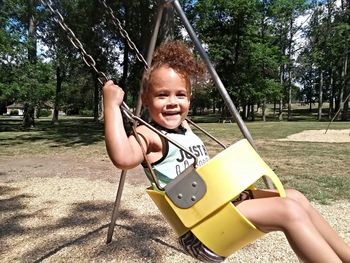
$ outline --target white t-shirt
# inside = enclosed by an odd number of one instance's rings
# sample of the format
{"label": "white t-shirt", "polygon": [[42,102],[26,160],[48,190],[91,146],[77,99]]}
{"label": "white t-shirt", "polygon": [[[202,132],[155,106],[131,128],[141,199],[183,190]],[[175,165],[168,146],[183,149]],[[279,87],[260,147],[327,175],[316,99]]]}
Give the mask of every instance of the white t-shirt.
{"label": "white t-shirt", "polygon": [[[163,187],[180,174],[188,167],[193,164],[194,160],[191,156],[170,142],[171,141],[166,140],[166,148],[164,156],[159,160],[151,164],[160,184],[161,187]],[[209,156],[207,151],[202,140],[195,134],[190,130],[182,128],[180,132],[176,132],[171,130],[167,130],[160,127],[157,127],[160,131],[170,138],[175,141],[193,154],[197,159],[197,165],[200,166],[207,162],[209,160]],[[150,172],[147,167],[143,164],[147,177],[151,178]]]}

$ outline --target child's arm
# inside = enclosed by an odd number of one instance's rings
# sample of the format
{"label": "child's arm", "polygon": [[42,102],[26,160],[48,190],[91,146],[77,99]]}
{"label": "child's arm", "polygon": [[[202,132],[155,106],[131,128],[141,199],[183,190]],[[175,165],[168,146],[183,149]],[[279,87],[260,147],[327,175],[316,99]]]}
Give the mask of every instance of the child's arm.
{"label": "child's arm", "polygon": [[[125,131],[120,106],[122,103],[124,95],[124,91],[119,87],[112,82],[114,81],[109,81],[105,83],[103,90],[104,119],[105,131],[105,141],[108,154],[111,160],[115,166],[121,169],[130,169],[135,167],[143,161],[143,156],[142,151],[134,136],[128,137]],[[141,139],[144,149],[147,149],[147,142]]]}

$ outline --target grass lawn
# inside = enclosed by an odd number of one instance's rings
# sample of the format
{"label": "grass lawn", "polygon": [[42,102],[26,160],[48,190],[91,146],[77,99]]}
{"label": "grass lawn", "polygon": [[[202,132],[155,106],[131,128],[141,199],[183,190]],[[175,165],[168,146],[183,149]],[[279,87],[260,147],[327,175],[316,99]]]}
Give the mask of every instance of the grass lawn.
{"label": "grass lawn", "polygon": [[[259,153],[262,157],[279,176],[286,188],[296,188],[302,191],[312,200],[322,203],[328,203],[334,200],[350,200],[350,172],[349,168],[350,154],[350,143],[291,142],[276,140],[304,130],[327,129],[328,122],[306,122],[298,121],[296,122],[248,122],[247,125],[256,143]],[[103,124],[95,124],[90,118],[65,117],[60,119],[60,126],[51,126],[49,117],[37,120],[35,129],[23,130],[21,126],[21,119],[0,117],[0,156],[18,158],[23,155],[39,156],[44,155],[52,155],[53,159],[56,153],[79,154],[81,158],[106,155],[103,133]],[[243,137],[237,126],[233,123],[199,123],[202,127],[226,144],[230,144]],[[205,140],[211,156],[220,151],[220,146],[199,132],[200,136]],[[330,129],[350,129],[350,122],[333,122]]]}

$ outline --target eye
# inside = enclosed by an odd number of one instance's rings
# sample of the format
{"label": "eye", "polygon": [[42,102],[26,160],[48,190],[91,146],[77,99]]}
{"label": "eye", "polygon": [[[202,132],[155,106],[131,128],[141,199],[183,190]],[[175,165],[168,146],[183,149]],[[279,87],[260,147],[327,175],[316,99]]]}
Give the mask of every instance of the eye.
{"label": "eye", "polygon": [[165,93],[161,93],[157,94],[158,99],[159,98],[163,98],[167,97],[167,94]]}
{"label": "eye", "polygon": [[183,99],[187,97],[187,93],[183,92],[179,93],[178,92],[177,97]]}

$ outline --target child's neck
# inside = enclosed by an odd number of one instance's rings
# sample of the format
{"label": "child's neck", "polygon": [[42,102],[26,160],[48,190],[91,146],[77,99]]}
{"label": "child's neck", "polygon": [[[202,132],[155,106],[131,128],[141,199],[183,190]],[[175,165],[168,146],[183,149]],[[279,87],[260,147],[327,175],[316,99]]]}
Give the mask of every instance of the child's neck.
{"label": "child's neck", "polygon": [[151,121],[150,123],[156,128],[161,129],[167,132],[172,133],[185,133],[186,131],[186,127],[185,129],[181,123],[178,127],[177,127],[173,129],[171,129],[164,127],[161,125],[157,123],[152,120]]}

